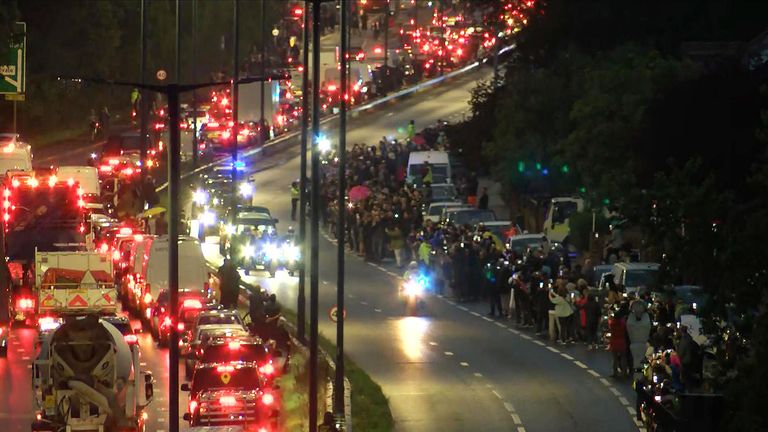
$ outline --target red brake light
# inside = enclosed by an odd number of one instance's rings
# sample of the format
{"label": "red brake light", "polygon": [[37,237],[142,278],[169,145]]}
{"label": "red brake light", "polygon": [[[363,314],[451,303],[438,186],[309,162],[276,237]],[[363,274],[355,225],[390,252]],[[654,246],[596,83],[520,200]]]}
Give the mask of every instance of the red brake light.
{"label": "red brake light", "polygon": [[190,414],[194,414],[198,407],[198,405],[197,401],[193,400],[191,400],[190,402],[189,400],[188,410]]}
{"label": "red brake light", "polygon": [[183,322],[179,322],[177,326],[177,330],[180,332],[184,331],[185,328],[185,324]]}
{"label": "red brake light", "polygon": [[144,303],[148,304],[152,302],[153,297],[152,297],[151,293],[147,292],[147,294],[146,292],[143,298],[144,302]]}
{"label": "red brake light", "polygon": [[219,373],[223,373],[230,372],[230,373],[234,371],[234,367],[231,365],[219,365],[221,366],[217,366],[217,372]]}
{"label": "red brake light", "polygon": [[170,326],[172,325],[172,321],[170,317],[166,316],[163,321],[163,326]]}
{"label": "red brake light", "polygon": [[239,350],[241,345],[239,341],[230,341],[228,345],[229,349],[232,350]]}
{"label": "red brake light", "polygon": [[102,243],[99,248],[101,253],[105,254],[108,253],[109,249],[109,247],[107,243]]}
{"label": "red brake light", "polygon": [[134,334],[129,334],[124,336],[124,340],[129,344],[137,344],[138,342],[138,336]]}
{"label": "red brake light", "polygon": [[122,235],[131,235],[133,232],[132,228],[128,227],[121,227],[119,231],[119,234]]}
{"label": "red brake light", "polygon": [[328,91],[335,91],[337,90],[337,86],[332,84],[331,84],[329,85],[328,86]]}
{"label": "red brake light", "polygon": [[260,372],[265,375],[270,375],[274,374],[275,370],[273,365],[271,364],[273,363],[268,363],[259,368]]}
{"label": "red brake light", "polygon": [[109,159],[108,161],[109,165],[114,166],[119,164],[121,162],[117,159]]}
{"label": "red brake light", "polygon": [[383,51],[381,47],[375,47],[374,49],[374,53],[379,54],[381,54]]}
{"label": "red brake light", "polygon": [[122,258],[121,257],[120,251],[116,250],[112,252],[112,258],[114,261],[118,261]]}
{"label": "red brake light", "polygon": [[273,395],[270,393],[264,393],[261,398],[262,403],[265,405],[269,406],[273,404],[275,399]]}
{"label": "red brake light", "polygon": [[185,299],[183,303],[183,308],[192,309],[201,309],[203,306],[200,300],[196,299]]}

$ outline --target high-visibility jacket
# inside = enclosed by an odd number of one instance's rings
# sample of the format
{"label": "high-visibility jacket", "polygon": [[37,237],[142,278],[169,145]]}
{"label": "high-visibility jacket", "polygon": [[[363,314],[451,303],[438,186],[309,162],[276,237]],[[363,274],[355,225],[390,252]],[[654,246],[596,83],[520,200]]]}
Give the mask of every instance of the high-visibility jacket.
{"label": "high-visibility jacket", "polygon": [[291,186],[291,198],[294,199],[300,199],[300,189],[297,187]]}
{"label": "high-visibility jacket", "polygon": [[422,182],[425,183],[430,183],[430,185],[433,181],[432,169],[431,166],[427,168],[427,172],[422,179]]}

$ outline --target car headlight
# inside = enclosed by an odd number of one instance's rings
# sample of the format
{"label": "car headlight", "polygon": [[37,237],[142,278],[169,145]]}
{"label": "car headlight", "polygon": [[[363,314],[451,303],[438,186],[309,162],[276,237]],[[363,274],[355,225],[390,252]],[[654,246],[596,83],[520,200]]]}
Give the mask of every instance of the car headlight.
{"label": "car headlight", "polygon": [[209,210],[208,210],[201,214],[201,221],[205,226],[209,226],[214,225],[217,221],[217,217],[215,213]]}
{"label": "car headlight", "polygon": [[254,257],[255,255],[255,249],[254,247],[249,245],[244,249],[244,253],[245,257],[250,258]]}
{"label": "car headlight", "polygon": [[201,206],[205,205],[208,201],[208,194],[204,191],[200,189],[197,189],[193,194],[193,200],[197,205]]}
{"label": "car headlight", "polygon": [[270,243],[265,246],[265,254],[267,259],[270,260],[278,260],[280,257],[280,250],[278,249],[276,245]]}
{"label": "car headlight", "polygon": [[300,258],[300,250],[298,246],[292,245],[283,245],[283,255],[286,260],[293,261],[298,261]]}
{"label": "car headlight", "polygon": [[249,197],[253,195],[253,186],[249,183],[245,182],[240,185],[239,190],[240,194],[244,197]]}

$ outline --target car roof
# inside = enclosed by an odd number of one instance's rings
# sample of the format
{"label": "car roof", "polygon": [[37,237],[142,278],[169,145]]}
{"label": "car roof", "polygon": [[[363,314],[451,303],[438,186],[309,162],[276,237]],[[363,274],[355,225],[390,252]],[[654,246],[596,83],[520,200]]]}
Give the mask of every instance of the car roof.
{"label": "car roof", "polygon": [[206,310],[202,312],[201,312],[200,316],[207,316],[216,315],[227,314],[240,316],[239,315],[237,311],[229,310],[223,309],[225,310],[216,309],[214,310]]}
{"label": "car roof", "polygon": [[626,263],[622,262],[614,264],[614,266],[617,266],[626,270],[658,270],[661,265],[657,263],[643,262],[638,262]]}
{"label": "car roof", "polygon": [[510,237],[509,240],[515,240],[534,239],[545,239],[546,241],[546,236],[542,233],[539,233],[535,234],[520,234]]}
{"label": "car roof", "polygon": [[497,221],[499,220],[495,221],[482,222],[483,225],[487,227],[492,226],[507,226],[511,224],[512,224],[512,222],[507,220],[503,221]]}

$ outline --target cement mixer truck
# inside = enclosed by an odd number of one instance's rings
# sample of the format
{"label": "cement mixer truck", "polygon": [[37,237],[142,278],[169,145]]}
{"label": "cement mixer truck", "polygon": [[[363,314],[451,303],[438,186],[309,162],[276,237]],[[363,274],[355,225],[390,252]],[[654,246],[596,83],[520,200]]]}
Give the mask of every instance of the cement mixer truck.
{"label": "cement mixer truck", "polygon": [[34,396],[37,412],[31,431],[51,431],[138,432],[143,431],[146,418],[146,409],[153,397],[153,378],[151,373],[140,370],[138,346],[127,344],[119,330],[95,314],[81,316],[71,316],[66,318],[64,323],[43,340],[38,358],[33,363],[33,382]]}

